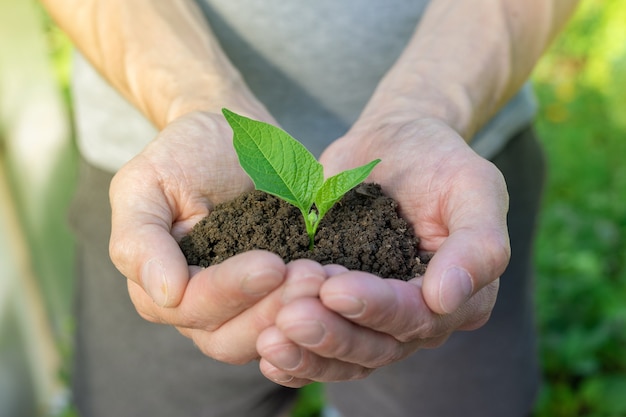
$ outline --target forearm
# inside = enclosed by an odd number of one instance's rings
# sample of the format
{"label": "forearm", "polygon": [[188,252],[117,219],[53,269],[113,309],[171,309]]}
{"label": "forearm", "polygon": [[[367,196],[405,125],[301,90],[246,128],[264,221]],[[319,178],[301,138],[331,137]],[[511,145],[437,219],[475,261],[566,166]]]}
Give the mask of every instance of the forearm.
{"label": "forearm", "polygon": [[148,117],[159,129],[177,117],[192,111],[219,111],[222,106],[245,111],[246,107],[258,105],[238,72],[225,55],[194,2],[189,0],[170,1],[138,0],[43,0],[44,5],[58,24],[69,36],[77,47],[109,82]]}
{"label": "forearm", "polygon": [[575,0],[433,0],[415,33],[400,58],[383,79],[363,115],[380,114],[381,110],[400,118],[423,117],[440,119],[457,131],[467,140],[518,91],[529,75],[538,59],[568,18],[575,6]]}

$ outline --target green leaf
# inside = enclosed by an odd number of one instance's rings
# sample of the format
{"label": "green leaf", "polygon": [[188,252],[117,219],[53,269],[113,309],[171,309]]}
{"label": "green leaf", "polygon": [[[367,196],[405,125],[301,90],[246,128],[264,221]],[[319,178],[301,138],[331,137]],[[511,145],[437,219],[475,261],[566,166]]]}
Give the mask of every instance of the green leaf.
{"label": "green leaf", "polygon": [[281,198],[299,208],[306,217],[311,208],[318,189],[322,186],[324,179],[322,166],[304,146],[280,128],[270,124],[250,119],[223,108],[223,113],[234,132],[233,143],[242,167],[254,182],[256,189],[264,191]]}
{"label": "green leaf", "polygon": [[382,160],[378,159],[364,165],[341,173],[327,179],[319,190],[315,198],[315,205],[318,211],[318,216],[320,220],[335,203],[343,197],[346,193],[366,179],[373,169]]}
{"label": "green leaf", "polygon": [[[307,233],[309,237],[309,248],[313,249],[315,234],[322,218],[333,205],[347,192],[365,179],[380,160],[373,161],[363,166],[340,173],[324,181],[323,167],[305,147],[284,131],[276,126],[244,117],[226,109],[221,110],[233,130],[233,142],[240,164],[255,184],[256,189],[272,194],[299,208],[303,216]],[[316,210],[312,210],[315,203]]]}

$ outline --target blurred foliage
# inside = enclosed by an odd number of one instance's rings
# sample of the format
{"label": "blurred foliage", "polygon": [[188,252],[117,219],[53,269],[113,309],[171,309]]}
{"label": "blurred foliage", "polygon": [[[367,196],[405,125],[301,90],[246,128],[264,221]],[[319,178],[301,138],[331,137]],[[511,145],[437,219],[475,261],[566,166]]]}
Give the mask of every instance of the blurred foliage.
{"label": "blurred foliage", "polygon": [[40,11],[43,29],[45,31],[49,49],[50,58],[53,63],[53,67],[56,79],[69,107],[71,108],[70,91],[70,85],[72,66],[72,56],[74,48],[71,42],[67,36],[54,22],[41,5]]}
{"label": "blurred foliage", "polygon": [[319,417],[324,406],[324,392],[323,385],[319,383],[314,383],[300,389],[298,400],[291,414],[291,417]]}
{"label": "blurred foliage", "polygon": [[626,166],[623,162],[626,152],[626,3],[621,0],[587,0],[582,2],[574,18],[537,67],[533,77],[541,108],[537,125],[549,162],[549,176],[536,246],[537,286],[537,309],[545,383],[536,411],[537,417],[602,416],[626,416],[626,271],[624,259],[626,251]]}

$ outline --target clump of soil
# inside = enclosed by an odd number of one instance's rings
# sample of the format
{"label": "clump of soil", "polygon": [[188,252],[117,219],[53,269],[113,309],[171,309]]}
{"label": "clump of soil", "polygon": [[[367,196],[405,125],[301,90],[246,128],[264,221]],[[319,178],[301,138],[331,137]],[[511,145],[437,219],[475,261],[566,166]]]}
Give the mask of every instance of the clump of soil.
{"label": "clump of soil", "polygon": [[322,264],[340,264],[352,270],[366,271],[384,278],[394,278],[407,280],[424,273],[428,259],[420,259],[418,251],[419,239],[414,235],[411,226],[397,214],[397,202],[384,195],[378,184],[361,184],[346,194],[322,219],[315,240],[314,251],[308,250],[309,242],[301,212],[296,207],[262,191],[248,192],[231,201],[219,205],[205,218],[198,223],[189,234],[181,240],[180,246],[190,265],[208,266],[217,264],[234,255],[256,249],[268,250],[277,254],[286,262],[306,257]]}

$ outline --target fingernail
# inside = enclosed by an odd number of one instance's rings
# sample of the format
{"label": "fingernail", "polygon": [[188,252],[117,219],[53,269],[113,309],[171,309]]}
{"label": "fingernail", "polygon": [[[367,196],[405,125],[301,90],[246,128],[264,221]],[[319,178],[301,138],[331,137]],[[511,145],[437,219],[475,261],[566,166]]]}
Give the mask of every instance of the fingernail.
{"label": "fingernail", "polygon": [[146,292],[153,300],[157,305],[162,307],[165,306],[168,300],[168,289],[165,271],[161,262],[156,259],[152,259],[145,263],[142,270],[141,279],[143,287]]}
{"label": "fingernail", "polygon": [[[269,353],[269,357],[268,359],[273,365],[282,370],[288,371],[296,369],[300,364],[302,360],[302,353],[300,348],[290,343],[287,345],[282,345],[273,349],[273,351]],[[289,381],[281,381],[285,383]]]}
{"label": "fingernail", "polygon": [[325,326],[320,322],[316,320],[312,320],[310,321],[304,321],[290,326],[285,329],[285,333],[289,339],[300,345],[307,346],[314,346],[319,344],[323,339],[326,333]]}
{"label": "fingernail", "polygon": [[365,311],[366,305],[364,301],[355,297],[348,295],[333,295],[324,297],[323,301],[329,308],[347,318],[353,319],[361,317]]}
{"label": "fingernail", "polygon": [[250,295],[259,296],[264,295],[275,289],[282,281],[283,275],[277,271],[273,270],[265,270],[267,271],[256,272],[245,277],[242,283],[242,291]]}
{"label": "fingernail", "polygon": [[272,377],[272,380],[280,384],[285,384],[290,382],[295,379],[295,377],[290,375],[286,375],[282,373],[281,372],[280,376],[276,376]]}
{"label": "fingernail", "polygon": [[444,273],[440,283],[440,305],[446,313],[451,313],[458,309],[459,307],[469,299],[473,291],[473,282],[470,275],[465,269],[456,266],[448,268]]}

